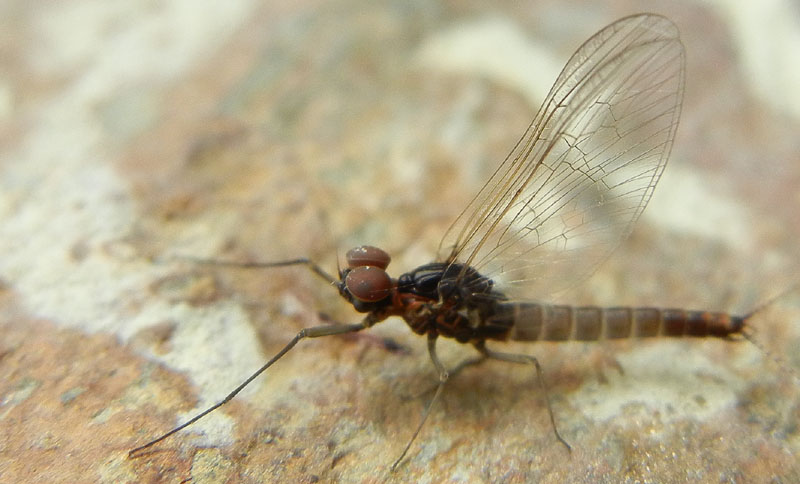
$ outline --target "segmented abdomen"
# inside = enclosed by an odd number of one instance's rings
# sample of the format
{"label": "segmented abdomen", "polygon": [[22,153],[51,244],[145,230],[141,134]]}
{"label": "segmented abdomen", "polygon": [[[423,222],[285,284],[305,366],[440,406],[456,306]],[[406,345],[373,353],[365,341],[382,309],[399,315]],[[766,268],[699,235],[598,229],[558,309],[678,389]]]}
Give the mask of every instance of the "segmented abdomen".
{"label": "segmented abdomen", "polygon": [[745,319],[724,313],[673,309],[621,307],[608,308],[594,307],[579,307],[530,303],[499,303],[486,322],[490,327],[505,326],[509,328],[508,337],[513,340],[524,341],[591,341],[637,337],[673,337],[684,336],[707,337],[722,337],[741,332]]}

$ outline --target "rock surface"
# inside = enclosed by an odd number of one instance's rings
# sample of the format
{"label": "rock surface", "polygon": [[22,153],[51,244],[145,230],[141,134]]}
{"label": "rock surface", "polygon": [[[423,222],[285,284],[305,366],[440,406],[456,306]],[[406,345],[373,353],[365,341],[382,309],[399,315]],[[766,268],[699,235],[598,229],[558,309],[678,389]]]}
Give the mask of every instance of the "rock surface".
{"label": "rock surface", "polygon": [[[800,359],[800,289],[786,294],[751,321],[764,352],[745,342],[693,341],[510,345],[495,348],[537,355],[542,363],[559,430],[575,449],[570,456],[555,439],[532,370],[494,362],[464,371],[449,384],[406,460],[393,475],[387,471],[412,434],[436,380],[422,340],[397,321],[384,322],[369,333],[304,342],[223,409],[131,461],[126,453],[220,399],[306,326],[359,318],[330,287],[302,268],[262,271],[216,268],[181,259],[185,256],[243,261],[312,257],[334,273],[338,256],[355,244],[377,244],[393,254],[392,275],[430,260],[445,229],[516,141],[565,61],[583,39],[618,17],[662,5],[644,1],[604,7],[588,2],[514,2],[504,7],[419,1],[255,3],[243,0],[208,4],[177,0],[156,3],[8,2],[2,9],[0,99],[0,482],[386,482],[800,482]],[[706,5],[674,1],[659,11],[678,23],[687,52],[687,85],[682,120],[669,166],[633,235],[595,276],[575,288],[573,303],[683,307],[746,312],[800,281],[800,95],[794,73],[799,25],[775,3],[748,12],[721,0]],[[451,366],[472,352],[453,344],[441,344],[441,358]]]}

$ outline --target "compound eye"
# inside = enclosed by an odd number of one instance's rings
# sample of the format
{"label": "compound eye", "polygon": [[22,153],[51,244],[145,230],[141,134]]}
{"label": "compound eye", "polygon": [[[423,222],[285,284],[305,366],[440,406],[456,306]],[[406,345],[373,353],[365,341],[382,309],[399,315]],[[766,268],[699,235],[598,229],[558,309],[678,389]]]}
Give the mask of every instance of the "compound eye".
{"label": "compound eye", "polygon": [[383,250],[372,246],[360,246],[349,250],[346,254],[346,260],[349,268],[353,269],[354,268],[364,266],[373,266],[385,270],[391,260],[390,256]]}
{"label": "compound eye", "polygon": [[376,302],[385,298],[389,295],[392,285],[390,277],[382,268],[373,266],[361,266],[353,269],[348,273],[345,279],[345,286],[352,296],[363,302]]}

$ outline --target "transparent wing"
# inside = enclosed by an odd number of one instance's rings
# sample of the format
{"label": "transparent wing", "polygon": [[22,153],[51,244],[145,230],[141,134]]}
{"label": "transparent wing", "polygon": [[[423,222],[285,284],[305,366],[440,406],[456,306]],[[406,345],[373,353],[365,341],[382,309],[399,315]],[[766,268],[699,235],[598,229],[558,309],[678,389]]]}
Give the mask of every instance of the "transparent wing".
{"label": "transparent wing", "polygon": [[503,291],[529,298],[539,297],[564,289],[591,275],[599,264],[626,238],[649,200],[666,163],[677,127],[684,88],[684,52],[676,25],[662,16],[646,14],[623,18],[606,27],[586,41],[566,64],[540,109],[519,142],[445,234],[438,251],[445,261],[465,263],[503,284]]}

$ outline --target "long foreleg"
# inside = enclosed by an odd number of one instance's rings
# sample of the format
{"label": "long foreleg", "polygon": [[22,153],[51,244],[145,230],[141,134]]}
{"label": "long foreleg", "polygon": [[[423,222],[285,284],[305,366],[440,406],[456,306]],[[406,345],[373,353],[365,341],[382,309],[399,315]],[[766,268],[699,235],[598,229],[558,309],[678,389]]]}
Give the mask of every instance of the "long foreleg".
{"label": "long foreleg", "polygon": [[318,326],[302,329],[290,342],[265,364],[232,391],[223,399],[182,424],[153,440],[132,450],[128,454],[129,458],[137,458],[142,451],[158,443],[179,431],[191,425],[215,410],[227,403],[256,378],[292,349],[301,340],[307,338],[314,338],[360,331],[372,325],[372,321],[369,317],[360,323],[354,324],[345,324]]}

